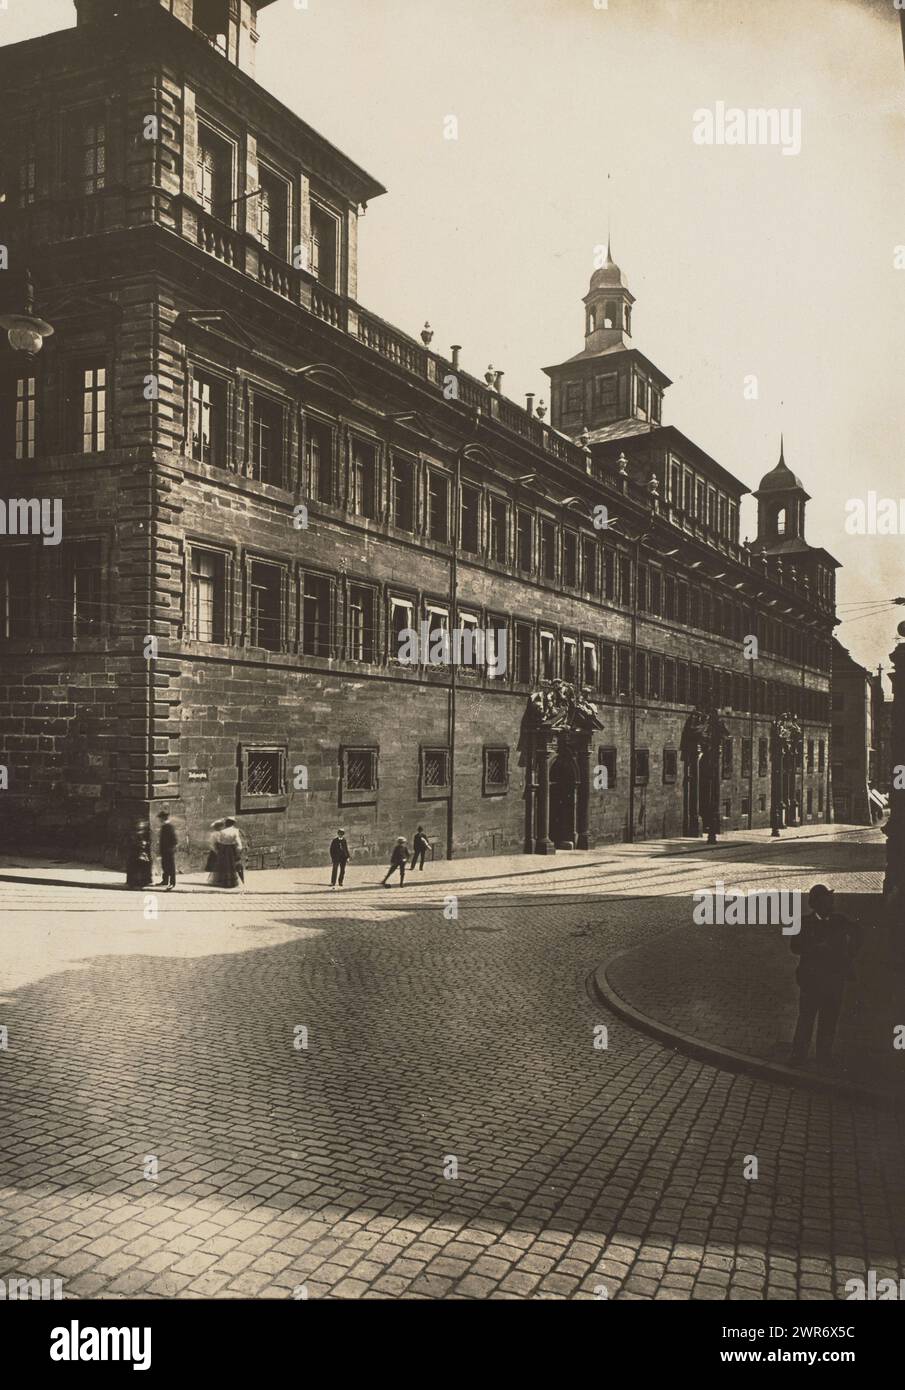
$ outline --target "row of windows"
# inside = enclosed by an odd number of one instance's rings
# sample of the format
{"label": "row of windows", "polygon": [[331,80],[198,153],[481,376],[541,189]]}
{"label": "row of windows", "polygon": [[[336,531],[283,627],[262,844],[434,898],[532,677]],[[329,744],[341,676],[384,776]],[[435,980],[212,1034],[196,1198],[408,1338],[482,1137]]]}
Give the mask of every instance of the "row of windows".
{"label": "row of windows", "polygon": [[[240,747],[240,807],[244,810],[259,808],[265,801],[269,806],[276,799],[289,797],[288,749],[284,746]],[[364,805],[376,803],[379,790],[379,745],[342,746],[339,751],[339,803],[343,805]],[[451,762],[449,746],[421,745],[418,752],[418,795],[420,800],[442,800],[450,796]],[[510,749],[504,745],[485,745],[482,750],[482,794],[488,796],[505,796],[510,788]],[[613,790],[621,785],[618,752],[615,746],[600,746],[597,751],[597,765],[606,771],[594,780],[596,789]],[[649,786],[651,779],[651,749],[645,746],[634,750],[632,776],[635,787]],[[674,785],[680,780],[679,749],[668,745],[661,750],[661,784]],[[722,778],[732,777],[733,740],[726,739],[722,751]],[[751,740],[742,740],[742,776],[750,773]],[[758,774],[761,779],[770,773],[765,751],[767,740],[760,740],[761,759]],[[806,789],[808,815],[813,810],[813,788]],[[818,787],[818,809],[823,810],[824,788]],[[766,796],[762,793],[759,799],[761,812],[766,808]],[[731,816],[731,803],[724,803],[724,815]],[[748,798],[743,799],[742,814],[748,814]]]}
{"label": "row of windows", "polygon": [[[231,551],[191,542],[186,562],[185,635],[194,641],[224,645],[240,641],[251,647],[373,664],[399,661],[404,633],[426,626],[431,638],[451,630],[449,603],[441,599],[423,599],[399,589],[301,568],[295,573],[296,597],[294,631],[290,632],[290,565],[246,554],[240,571]],[[459,630],[485,633],[487,678],[524,686],[559,678],[608,697],[631,697],[683,705],[710,704],[744,713],[776,714],[791,710],[810,720],[828,719],[828,694],[636,648],[633,670],[629,645],[459,605],[455,618]],[[61,636],[91,636],[102,631],[103,557],[100,540],[69,541],[41,555],[42,614],[32,614],[34,551],[26,546],[7,547],[0,555],[0,636],[10,639],[30,637],[38,630]],[[235,602],[237,587],[241,591],[238,615]]]}
{"label": "row of windows", "polygon": [[[241,810],[280,809],[275,803],[288,798],[290,777],[287,746],[241,746],[239,752],[239,805]],[[349,806],[374,804],[379,790],[379,745],[342,746],[339,751],[339,804]],[[451,760],[449,746],[420,745],[418,755],[418,796],[423,801],[447,799],[450,793]],[[488,797],[505,796],[509,790],[509,747],[502,745],[485,745],[482,750],[482,794]]]}
{"label": "row of windows", "polygon": [[[66,196],[85,197],[104,191],[108,177],[108,134],[105,109],[89,107],[65,113],[60,176]],[[196,198],[207,213],[229,226],[234,227],[239,203],[237,177],[241,167],[238,141],[202,118],[198,122],[194,173]],[[289,177],[263,161],[258,164],[258,185],[247,202],[246,229],[255,232],[271,254],[287,262],[295,258],[290,243],[292,224],[292,183]],[[311,198],[307,267],[324,286],[336,291],[342,240],[340,217],[325,204]],[[16,154],[9,156],[0,167],[0,203],[10,202],[24,209],[35,202],[38,195],[38,147],[33,129],[21,128],[15,141]]]}

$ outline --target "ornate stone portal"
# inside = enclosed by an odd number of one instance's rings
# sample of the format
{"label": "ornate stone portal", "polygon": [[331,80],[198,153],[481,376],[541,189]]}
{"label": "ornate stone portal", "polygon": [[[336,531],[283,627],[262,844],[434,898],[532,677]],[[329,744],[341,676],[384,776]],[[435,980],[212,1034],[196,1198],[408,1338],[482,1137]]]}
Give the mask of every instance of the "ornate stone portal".
{"label": "ornate stone portal", "polygon": [[802,748],[802,730],[795,716],[787,712],[776,717],[771,723],[771,836],[778,837],[782,828],[794,826],[799,823],[797,790],[797,770]]}
{"label": "ornate stone portal", "polygon": [[590,692],[558,679],[543,686],[529,697],[523,721],[522,746],[526,771],[525,853],[552,854],[558,848],[589,848],[590,769],[592,732],[602,728]]}
{"label": "ornate stone portal", "polygon": [[683,797],[683,834],[697,837],[704,829],[710,843],[715,843],[720,827],[720,762],[722,743],[729,731],[715,708],[696,706],[687,719],[683,729],[680,748],[684,764]]}

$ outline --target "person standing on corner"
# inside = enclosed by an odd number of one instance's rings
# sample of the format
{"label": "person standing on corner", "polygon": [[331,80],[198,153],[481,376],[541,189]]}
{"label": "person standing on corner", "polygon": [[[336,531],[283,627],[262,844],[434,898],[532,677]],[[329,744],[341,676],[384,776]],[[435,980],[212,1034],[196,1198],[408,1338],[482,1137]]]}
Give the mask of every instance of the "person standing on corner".
{"label": "person standing on corner", "polygon": [[834,894],[827,886],[818,883],[808,893],[808,904],[812,911],[801,923],[801,932],[790,941],[791,952],[800,958],[796,977],[800,992],[799,1016],[790,1055],[791,1063],[799,1065],[807,1058],[815,1020],[817,1024],[816,1052],[818,1063],[825,1066],[832,1063],[832,1049],[843,1001],[846,982],[854,977],[853,961],[858,948],[858,928],[850,919],[834,911]]}
{"label": "person standing on corner", "polygon": [[407,843],[405,837],[399,836],[392,852],[389,868],[382,883],[383,887],[390,887],[388,880],[398,867],[400,877],[400,886],[404,886],[405,878],[405,872],[409,855]]}
{"label": "person standing on corner", "polygon": [[159,839],[159,849],[162,873],[161,886],[168,890],[176,887],[176,863],[175,854],[178,841],[176,831],[170,820],[169,812],[165,809],[159,812],[158,818],[160,822]]}
{"label": "person standing on corner", "polygon": [[345,838],[345,830],[340,827],[330,845],[330,855],[332,863],[331,884],[331,892],[337,888],[342,889],[344,885],[344,878],[346,867],[350,857],[349,845]]}
{"label": "person standing on corner", "polygon": [[426,852],[433,847],[424,833],[423,826],[419,825],[413,841],[413,851],[410,869],[414,871],[417,866],[423,872]]}

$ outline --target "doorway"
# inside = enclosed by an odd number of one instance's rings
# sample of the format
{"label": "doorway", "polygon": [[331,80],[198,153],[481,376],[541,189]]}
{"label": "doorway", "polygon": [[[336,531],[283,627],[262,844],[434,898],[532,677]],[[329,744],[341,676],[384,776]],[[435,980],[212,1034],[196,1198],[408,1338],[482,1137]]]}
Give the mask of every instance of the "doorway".
{"label": "doorway", "polygon": [[550,838],[556,847],[572,849],[576,845],[577,770],[573,759],[566,754],[560,754],[551,764],[549,776],[550,800]]}

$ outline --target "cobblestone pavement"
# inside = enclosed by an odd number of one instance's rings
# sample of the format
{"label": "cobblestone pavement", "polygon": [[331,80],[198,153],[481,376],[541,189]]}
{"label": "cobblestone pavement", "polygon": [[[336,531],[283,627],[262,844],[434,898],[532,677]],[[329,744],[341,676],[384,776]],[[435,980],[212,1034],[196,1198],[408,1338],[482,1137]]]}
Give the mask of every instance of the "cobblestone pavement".
{"label": "cobblestone pavement", "polygon": [[[714,860],[703,853],[666,861],[638,852],[560,874],[482,884],[466,861],[462,880],[381,893],[157,896],[158,920],[144,920],[144,896],[47,887],[1,885],[0,1022],[10,1030],[0,1063],[0,1277],[63,1277],[66,1296],[831,1299],[852,1275],[902,1276],[905,1229],[903,1121],[885,1112],[720,1071],[662,1048],[590,1002],[587,976],[608,955],[671,929],[692,888],[712,882]],[[815,838],[803,868],[842,888],[866,886],[862,835]],[[740,844],[720,853],[720,877],[776,880],[776,850],[767,844]]]}

